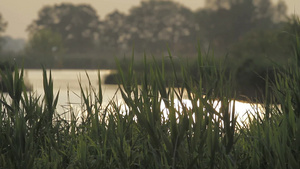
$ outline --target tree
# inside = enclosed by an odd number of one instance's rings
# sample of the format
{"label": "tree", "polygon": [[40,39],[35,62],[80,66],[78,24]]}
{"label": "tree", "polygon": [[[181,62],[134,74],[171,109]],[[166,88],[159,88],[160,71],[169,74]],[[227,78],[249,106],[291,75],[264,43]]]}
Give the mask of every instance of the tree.
{"label": "tree", "polygon": [[[118,13],[113,13],[104,23],[104,30],[115,36],[112,43],[122,44],[121,46],[130,47],[134,45],[136,50],[142,52],[148,50],[153,53],[161,52],[166,49],[167,44],[175,49],[188,51],[189,46],[188,45],[192,39],[196,42],[196,38],[193,33],[194,33],[195,25],[193,21],[193,13],[187,8],[175,2],[163,0],[151,0],[147,1],[142,1],[140,5],[131,9],[129,15],[125,17]],[[118,28],[114,30],[111,28]],[[114,31],[114,33],[109,32]]]}
{"label": "tree", "polygon": [[126,41],[126,37],[122,37],[124,36],[124,27],[126,24],[125,19],[126,21],[126,15],[118,11],[114,11],[106,16],[105,20],[101,23],[100,30],[100,45],[102,46],[111,48],[116,49],[116,48],[125,50],[127,47]]}
{"label": "tree", "polygon": [[217,49],[223,54],[228,51],[232,44],[234,44],[241,40],[248,32],[255,30],[275,29],[279,27],[278,22],[282,21],[286,14],[286,7],[283,1],[279,1],[278,5],[273,5],[270,0],[224,0],[220,5],[218,0],[207,0],[207,9],[196,11],[196,22],[198,23],[198,27],[201,27],[201,33],[206,42],[210,42],[211,45]]}
{"label": "tree", "polygon": [[[196,12],[196,20],[198,27],[202,28],[200,31],[203,36],[202,38],[208,43],[218,50],[223,54],[228,50],[229,45],[235,42],[244,34],[250,30],[254,27],[253,20],[253,16],[255,12],[255,8],[252,0],[246,0],[239,2],[232,3],[234,1],[223,1],[224,4],[221,6],[217,6],[217,8],[213,8],[211,7],[206,9],[200,10]],[[217,0],[210,2],[217,2]],[[214,4],[209,4],[212,6]]]}
{"label": "tree", "polygon": [[7,25],[7,22],[5,22],[0,12],[0,33],[4,32]]}
{"label": "tree", "polygon": [[7,25],[7,22],[5,22],[1,14],[0,12],[0,52],[3,44],[3,40],[1,36],[1,33],[4,32]]}
{"label": "tree", "polygon": [[27,44],[25,51],[29,58],[32,62],[32,64],[37,64],[39,67],[39,64],[48,64],[45,66],[51,66],[56,62],[57,64],[60,58],[57,57],[63,53],[64,53],[65,49],[63,45],[63,43],[61,35],[52,31],[48,29],[43,29],[38,31],[31,35]]}
{"label": "tree", "polygon": [[29,25],[28,30],[30,34],[32,34],[40,30],[44,29],[48,29],[52,31],[60,34],[65,45],[69,52],[85,52],[92,49],[99,30],[99,20],[96,11],[89,5],[75,5],[64,3],[63,4],[51,6],[46,6],[40,10],[38,19],[34,21]]}
{"label": "tree", "polygon": [[206,0],[205,3],[206,8],[216,10],[223,8],[229,8],[230,6],[231,0]]}

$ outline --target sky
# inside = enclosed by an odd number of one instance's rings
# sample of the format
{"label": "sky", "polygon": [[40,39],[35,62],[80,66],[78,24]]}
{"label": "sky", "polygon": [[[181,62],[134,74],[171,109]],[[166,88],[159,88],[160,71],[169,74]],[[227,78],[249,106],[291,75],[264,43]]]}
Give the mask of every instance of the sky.
{"label": "sky", "polygon": [[[109,13],[115,10],[118,10],[122,12],[127,13],[129,9],[133,6],[138,6],[142,0],[0,0],[0,12],[4,20],[8,22],[8,25],[3,35],[8,35],[14,38],[22,38],[27,39],[27,35],[26,28],[32,21],[38,17],[38,12],[42,7],[46,5],[50,5],[59,4],[63,2],[67,2],[75,4],[90,4],[97,12],[100,19],[103,19]],[[204,6],[205,0],[174,0],[184,5],[192,10],[198,9]],[[288,13],[300,15],[300,0],[284,0],[288,7]],[[279,0],[272,0],[276,2]]]}

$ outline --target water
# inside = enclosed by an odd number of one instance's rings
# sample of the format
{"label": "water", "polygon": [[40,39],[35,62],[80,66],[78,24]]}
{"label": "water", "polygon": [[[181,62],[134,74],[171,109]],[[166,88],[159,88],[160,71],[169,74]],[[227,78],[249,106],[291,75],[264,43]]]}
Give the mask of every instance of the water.
{"label": "water", "polygon": [[[62,111],[64,106],[71,104],[74,105],[79,105],[83,102],[80,97],[80,82],[84,90],[89,87],[89,82],[88,78],[89,77],[92,86],[96,88],[97,92],[98,84],[98,70],[70,70],[62,69],[60,70],[51,70],[52,77],[53,81],[53,89],[55,95],[58,91],[60,92],[59,96],[58,107],[57,106],[58,111]],[[25,82],[32,87],[32,91],[39,95],[43,95],[43,74],[42,70],[38,69],[25,69]],[[113,98],[116,92],[118,85],[111,85],[101,84],[103,92],[103,103],[106,104]],[[105,76],[109,75],[113,71],[109,70],[101,70],[100,75],[103,82]],[[49,71],[47,71],[47,76],[49,80]],[[117,94],[116,98],[120,98],[120,94]]]}
{"label": "water", "polygon": [[[91,84],[97,91],[98,85],[98,70],[70,70],[63,69],[59,70],[51,70],[53,82],[54,91],[55,95],[60,90],[57,112],[63,112],[65,106],[71,105],[76,107],[81,105],[82,101],[80,95],[80,88],[79,81],[85,90],[89,85],[89,81],[86,74],[88,74]],[[25,69],[25,79],[32,87],[34,92],[39,95],[43,95],[43,74],[42,70]],[[235,110],[238,115],[238,121],[244,121],[247,117],[245,116],[245,112],[255,112],[262,107],[259,105],[254,105],[247,103],[236,101],[235,106]],[[120,93],[116,93],[118,86],[116,85],[111,85],[101,84],[102,89],[103,93],[103,104],[106,105],[112,99],[117,100],[121,99]],[[108,75],[113,71],[109,70],[100,70],[100,75],[103,82],[106,76]],[[184,104],[186,104],[187,108],[191,108],[192,103],[188,100],[184,100]],[[165,110],[164,105],[162,105],[160,109]],[[49,79],[49,71],[47,71],[47,75]],[[216,110],[218,110],[218,105],[216,105]],[[174,102],[179,106],[179,102],[178,103]]]}

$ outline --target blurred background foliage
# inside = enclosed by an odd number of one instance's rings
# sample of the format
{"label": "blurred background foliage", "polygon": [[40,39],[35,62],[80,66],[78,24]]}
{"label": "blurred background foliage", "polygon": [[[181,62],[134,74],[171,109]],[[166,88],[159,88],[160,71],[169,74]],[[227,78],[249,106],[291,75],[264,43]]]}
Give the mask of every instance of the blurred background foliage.
{"label": "blurred background foliage", "polygon": [[[0,14],[0,33],[2,50],[0,55],[1,61],[15,60],[26,68],[39,68],[43,65],[49,68],[82,68],[86,69],[103,68],[115,68],[115,57],[130,57],[133,47],[135,52],[137,62],[142,59],[144,53],[150,54],[159,57],[167,55],[168,47],[173,55],[192,62],[197,55],[196,47],[198,42],[204,51],[212,49],[216,58],[226,57],[229,66],[237,68],[247,65],[250,69],[260,67],[268,67],[263,60],[271,59],[283,64],[288,62],[289,56],[294,38],[293,34],[300,32],[297,16],[287,16],[287,7],[284,2],[280,0],[275,4],[270,0],[206,0],[206,6],[194,11],[176,2],[165,0],[147,0],[141,2],[139,6],[134,6],[127,14],[117,11],[113,11],[101,19],[93,7],[87,4],[76,5],[69,3],[65,3],[43,7],[38,14],[38,18],[28,25],[28,39],[23,50],[13,50],[12,44],[9,46],[10,39],[1,35],[5,30],[7,23]],[[16,49],[20,48],[15,44]]]}
{"label": "blurred background foliage", "polygon": [[7,22],[5,22],[0,12],[0,52],[2,52],[2,48],[4,41],[3,40],[3,36],[2,38],[1,33],[3,33],[4,32],[7,25]]}

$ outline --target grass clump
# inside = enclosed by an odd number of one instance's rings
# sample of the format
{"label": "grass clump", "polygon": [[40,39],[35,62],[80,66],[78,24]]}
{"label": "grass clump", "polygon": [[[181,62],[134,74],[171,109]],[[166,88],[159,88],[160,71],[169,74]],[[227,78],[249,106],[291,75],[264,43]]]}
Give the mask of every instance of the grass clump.
{"label": "grass clump", "polygon": [[[0,110],[0,168],[299,168],[300,154],[299,108],[300,103],[299,84],[300,80],[299,65],[295,64],[276,72],[276,80],[269,83],[266,76],[266,92],[262,112],[248,113],[248,123],[238,124],[235,112],[235,100],[237,96],[234,86],[234,79],[221,64],[207,60],[199,48],[197,64],[197,76],[191,76],[188,68],[182,63],[179,68],[174,64],[172,54],[167,57],[174,72],[166,74],[164,64],[157,64],[154,58],[150,65],[145,56],[144,63],[144,72],[139,78],[133,68],[133,58],[126,71],[119,66],[118,89],[125,104],[119,104],[116,100],[112,100],[108,105],[103,105],[101,84],[97,89],[90,85],[87,89],[81,88],[81,96],[83,101],[81,113],[79,117],[71,106],[66,112],[70,118],[62,118],[63,114],[56,110],[59,93],[54,94],[52,76],[43,71],[44,95],[39,95],[25,90],[23,79],[23,71],[15,70],[0,73],[8,90],[8,94],[1,93]],[[299,59],[300,47],[298,39],[295,49],[295,58]],[[189,101],[192,106],[187,106],[185,101]],[[101,80],[99,75],[99,85]]]}

